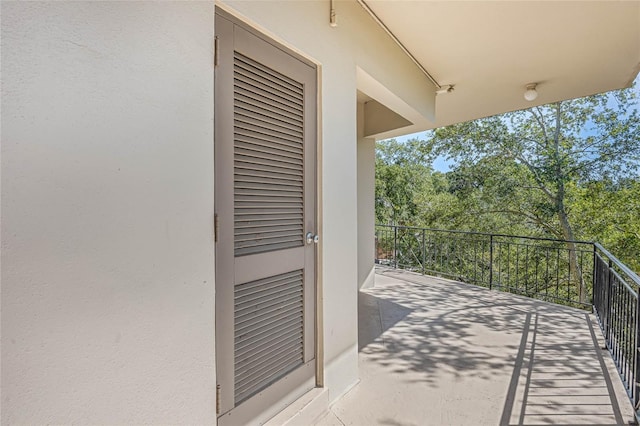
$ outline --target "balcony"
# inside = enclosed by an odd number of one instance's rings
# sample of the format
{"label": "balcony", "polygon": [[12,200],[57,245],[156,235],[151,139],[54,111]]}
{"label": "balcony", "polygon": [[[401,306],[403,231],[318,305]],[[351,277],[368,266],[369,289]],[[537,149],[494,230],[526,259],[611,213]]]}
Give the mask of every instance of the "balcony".
{"label": "balcony", "polygon": [[599,245],[583,241],[569,246],[563,241],[517,237],[379,226],[377,230],[376,288],[361,290],[359,306],[360,383],[334,405],[320,425],[373,425],[474,424],[478,425],[581,424],[627,424],[636,422],[638,362],[638,277]]}

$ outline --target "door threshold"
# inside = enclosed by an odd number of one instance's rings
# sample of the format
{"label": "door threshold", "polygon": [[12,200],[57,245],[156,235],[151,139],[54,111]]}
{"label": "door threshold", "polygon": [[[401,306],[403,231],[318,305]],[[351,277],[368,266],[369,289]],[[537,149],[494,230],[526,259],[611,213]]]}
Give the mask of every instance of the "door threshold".
{"label": "door threshold", "polygon": [[314,388],[303,395],[274,417],[265,423],[264,426],[303,426],[312,425],[328,413],[329,400],[327,388]]}

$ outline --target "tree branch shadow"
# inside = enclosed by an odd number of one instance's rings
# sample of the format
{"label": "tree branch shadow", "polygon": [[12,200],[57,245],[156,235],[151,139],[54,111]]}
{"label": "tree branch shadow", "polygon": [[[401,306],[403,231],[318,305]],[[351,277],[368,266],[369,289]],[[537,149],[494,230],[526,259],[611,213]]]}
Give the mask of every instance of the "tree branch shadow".
{"label": "tree branch shadow", "polygon": [[[607,385],[598,391],[609,398],[606,410],[617,425],[623,419],[593,330],[589,331],[588,315],[583,311],[438,278],[430,278],[426,285],[423,277],[414,274],[393,271],[381,273],[395,281],[360,292],[359,317],[360,324],[359,347],[361,357],[370,363],[375,363],[387,373],[394,375],[406,383],[420,383],[432,388],[444,388],[448,382],[469,379],[504,384],[504,402],[500,424],[571,424],[571,418],[591,408],[603,411],[603,403],[560,403],[550,397],[539,399],[546,388],[562,395],[559,383],[585,388],[592,381]],[[397,419],[379,419],[380,424],[406,424]],[[603,417],[598,424],[610,423]]]}

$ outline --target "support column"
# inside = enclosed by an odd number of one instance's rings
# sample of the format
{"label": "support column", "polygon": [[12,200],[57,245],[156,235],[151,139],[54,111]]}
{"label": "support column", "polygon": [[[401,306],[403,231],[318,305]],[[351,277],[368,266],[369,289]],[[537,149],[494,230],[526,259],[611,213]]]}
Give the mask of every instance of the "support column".
{"label": "support column", "polygon": [[365,113],[364,115],[364,102],[359,102],[357,110],[357,193],[358,235],[358,289],[365,288],[370,288],[374,286],[375,233],[375,208],[374,204],[375,190],[375,138],[364,138]]}

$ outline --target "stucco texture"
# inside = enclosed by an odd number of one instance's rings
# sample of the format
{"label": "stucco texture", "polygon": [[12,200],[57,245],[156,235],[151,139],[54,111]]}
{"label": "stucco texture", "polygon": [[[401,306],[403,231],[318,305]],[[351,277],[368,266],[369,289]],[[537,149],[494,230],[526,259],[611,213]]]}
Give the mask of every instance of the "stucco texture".
{"label": "stucco texture", "polygon": [[[213,78],[214,1],[193,2],[2,2],[2,296],[1,307],[2,361],[2,423],[215,424],[215,290],[213,225],[214,203],[214,107]],[[321,305],[324,383],[333,402],[358,381],[357,335],[358,233],[368,234],[358,223],[357,89],[388,106],[424,115],[434,115],[434,88],[412,62],[356,2],[337,2],[338,28],[328,26],[329,1],[221,1],[216,4],[319,66],[320,269]],[[374,172],[361,167],[362,177]]]}
{"label": "stucco texture", "polygon": [[2,2],[2,424],[97,423],[215,423],[213,220],[213,2],[162,3],[152,2]]}

